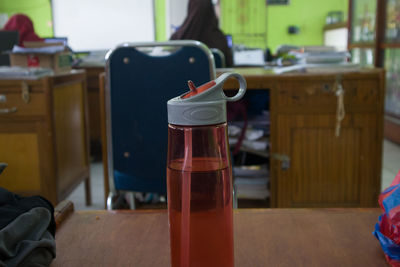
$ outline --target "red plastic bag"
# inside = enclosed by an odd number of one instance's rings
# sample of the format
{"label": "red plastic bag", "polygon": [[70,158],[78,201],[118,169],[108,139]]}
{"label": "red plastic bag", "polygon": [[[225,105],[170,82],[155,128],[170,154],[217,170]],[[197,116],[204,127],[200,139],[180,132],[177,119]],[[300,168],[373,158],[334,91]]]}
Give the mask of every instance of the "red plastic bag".
{"label": "red plastic bag", "polygon": [[399,172],[389,187],[382,192],[379,197],[379,204],[383,211],[383,214],[379,217],[379,221],[376,225],[373,233],[379,241],[385,254],[386,260],[392,265],[390,266],[400,267],[400,170]]}

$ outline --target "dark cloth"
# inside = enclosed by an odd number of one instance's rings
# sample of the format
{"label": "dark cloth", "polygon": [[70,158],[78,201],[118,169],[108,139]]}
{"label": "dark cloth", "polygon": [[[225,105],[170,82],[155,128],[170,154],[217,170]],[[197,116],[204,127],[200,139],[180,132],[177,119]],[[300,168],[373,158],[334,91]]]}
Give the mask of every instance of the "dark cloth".
{"label": "dark cloth", "polygon": [[26,197],[22,197],[6,190],[0,187],[0,267],[5,266],[49,266],[52,260],[55,256],[55,238],[54,240],[56,226],[54,218],[54,209],[51,203],[47,200],[39,196]]}
{"label": "dark cloth", "polygon": [[[36,207],[43,207],[49,210],[52,215],[54,211],[53,205],[47,200],[39,196],[25,197],[20,196],[10,192],[5,189],[0,187],[0,230],[6,226],[20,215]],[[56,225],[53,216],[51,216],[51,219],[47,227],[50,233],[54,236],[55,234]]]}
{"label": "dark cloth", "polygon": [[175,33],[171,36],[170,40],[196,40],[206,44],[210,48],[217,48],[222,51],[225,57],[226,66],[231,68],[233,64],[232,53],[228,46],[226,37],[225,36],[218,26],[218,19],[216,16],[211,0],[190,0],[188,6],[188,14],[183,23]]}
{"label": "dark cloth", "polygon": [[19,33],[19,46],[23,46],[24,41],[43,41],[43,39],[41,38],[35,33],[32,21],[31,20],[28,16],[21,14],[15,14],[8,20],[3,29],[3,30],[14,31],[18,31]]}
{"label": "dark cloth", "polygon": [[49,266],[55,255],[56,250],[54,237],[47,229],[53,215],[48,209],[41,207],[36,207],[20,215],[5,227],[0,230],[0,266],[15,267],[13,266],[24,267],[34,267]]}

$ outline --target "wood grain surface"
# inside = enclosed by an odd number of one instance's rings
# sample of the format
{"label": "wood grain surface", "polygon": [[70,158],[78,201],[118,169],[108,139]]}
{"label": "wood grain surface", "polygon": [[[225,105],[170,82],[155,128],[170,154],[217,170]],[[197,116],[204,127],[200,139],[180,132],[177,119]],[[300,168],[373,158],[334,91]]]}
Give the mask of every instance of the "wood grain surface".
{"label": "wood grain surface", "polygon": [[16,107],[17,112],[6,114],[0,114],[0,160],[7,162],[9,166],[2,175],[0,179],[0,186],[22,195],[43,195],[55,205],[66,197],[80,183],[85,180],[87,203],[90,203],[89,178],[90,174],[89,167],[87,115],[86,75],[84,71],[71,71],[35,80],[0,80],[0,95],[5,96],[4,103],[0,103],[0,109]]}
{"label": "wood grain surface", "polygon": [[[235,210],[234,218],[235,266],[239,267],[278,266],[387,266],[379,243],[372,234],[376,222],[380,213],[380,209],[262,209],[258,210]],[[138,266],[142,267],[151,266],[170,266],[168,222],[167,211],[79,211],[72,214],[58,229],[56,234],[57,256],[51,266]]]}
{"label": "wood grain surface", "polygon": [[[270,87],[271,155],[284,155],[291,160],[289,168],[284,168],[280,159],[275,157],[271,158],[270,163],[271,207],[285,208],[302,207],[377,207],[380,190],[381,176],[383,120],[384,84],[384,72],[379,69],[374,69],[347,73],[314,75],[310,74],[297,75],[293,74],[277,75],[273,78],[266,75],[265,82],[274,80],[279,81],[276,88]],[[344,93],[343,100],[345,115],[341,124],[339,137],[335,135],[338,101],[335,91],[335,84],[338,79],[343,86]],[[249,83],[254,82],[249,78]]]}
{"label": "wood grain surface", "polygon": [[99,75],[105,71],[105,67],[81,67],[77,69],[85,69],[87,76],[87,81],[88,103],[89,115],[90,137],[90,141],[101,143],[101,132],[100,113],[99,90],[100,87],[99,82]]}

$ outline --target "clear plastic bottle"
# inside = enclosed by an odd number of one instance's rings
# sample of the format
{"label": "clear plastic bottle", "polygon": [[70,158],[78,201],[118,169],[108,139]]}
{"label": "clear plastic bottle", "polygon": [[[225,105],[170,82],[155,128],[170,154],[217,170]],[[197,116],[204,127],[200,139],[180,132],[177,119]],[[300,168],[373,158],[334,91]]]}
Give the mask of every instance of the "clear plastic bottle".
{"label": "clear plastic bottle", "polygon": [[[235,101],[243,96],[245,89],[245,81],[239,74],[225,74],[224,76],[197,89],[192,84],[190,92],[180,97],[173,103],[168,102],[169,121],[168,134],[167,183],[168,193],[168,206],[170,230],[171,259],[172,267],[185,266],[234,267],[233,242],[232,182],[232,173],[227,132],[226,111],[222,110],[223,115],[214,111],[226,105],[226,101]],[[223,94],[222,83],[231,76],[238,78],[241,85],[239,92],[235,97],[229,98]],[[182,118],[182,114],[187,118]]]}

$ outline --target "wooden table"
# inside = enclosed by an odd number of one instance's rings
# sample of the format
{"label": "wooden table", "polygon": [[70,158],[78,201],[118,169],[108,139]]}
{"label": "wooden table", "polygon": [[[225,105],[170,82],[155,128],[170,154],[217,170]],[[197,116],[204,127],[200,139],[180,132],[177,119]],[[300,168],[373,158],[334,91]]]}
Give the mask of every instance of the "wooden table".
{"label": "wooden table", "polygon": [[[234,210],[235,266],[242,267],[279,266],[386,266],[383,251],[372,233],[380,213],[380,209],[261,209],[257,210]],[[142,267],[151,266],[169,266],[170,259],[167,211],[79,211],[71,214],[65,221],[60,224],[56,233],[57,256],[51,266],[94,266],[138,266]]]}

